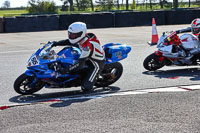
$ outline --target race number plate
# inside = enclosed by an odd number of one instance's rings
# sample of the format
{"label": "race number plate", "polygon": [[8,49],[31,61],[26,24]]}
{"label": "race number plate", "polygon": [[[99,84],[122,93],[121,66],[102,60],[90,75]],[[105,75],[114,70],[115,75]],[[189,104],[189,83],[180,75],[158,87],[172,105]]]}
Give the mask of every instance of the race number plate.
{"label": "race number plate", "polygon": [[28,66],[32,66],[39,65],[39,61],[36,55],[33,55],[35,56],[31,57],[28,63]]}

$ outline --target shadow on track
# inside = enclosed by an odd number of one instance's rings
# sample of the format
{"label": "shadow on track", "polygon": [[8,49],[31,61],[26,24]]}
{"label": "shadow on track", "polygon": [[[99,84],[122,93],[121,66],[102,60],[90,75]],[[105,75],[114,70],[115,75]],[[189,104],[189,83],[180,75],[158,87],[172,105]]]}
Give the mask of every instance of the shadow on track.
{"label": "shadow on track", "polygon": [[189,68],[185,69],[181,69],[165,70],[149,71],[142,72],[144,73],[142,74],[148,75],[152,75],[158,78],[177,79],[175,78],[184,77],[191,77],[190,80],[195,81],[200,80],[200,68]]}
{"label": "shadow on track", "polygon": [[[21,95],[10,98],[9,101],[15,103],[26,103],[35,104],[41,102],[45,102],[50,101],[53,99],[60,99],[59,101],[50,105],[52,107],[63,107],[71,105],[72,103],[83,102],[87,101],[93,98],[90,97],[97,95],[110,94],[118,92],[120,89],[119,87],[111,86],[103,88],[96,88],[94,92],[88,93],[84,93],[80,90],[72,91],[59,92],[53,93],[37,94],[27,95]],[[66,100],[62,100],[63,97]],[[81,98],[81,97],[85,97],[86,98]],[[80,100],[79,98],[80,96]]]}

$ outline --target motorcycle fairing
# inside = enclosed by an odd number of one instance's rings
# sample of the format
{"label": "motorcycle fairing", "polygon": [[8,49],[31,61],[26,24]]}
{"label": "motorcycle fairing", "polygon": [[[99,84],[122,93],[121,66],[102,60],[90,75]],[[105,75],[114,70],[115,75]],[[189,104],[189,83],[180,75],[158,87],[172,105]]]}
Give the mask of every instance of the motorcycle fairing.
{"label": "motorcycle fairing", "polygon": [[[80,76],[76,74],[70,75],[72,74],[61,74],[57,73],[54,69],[51,69],[48,67],[54,63],[56,63],[60,62],[64,67],[68,67],[70,65],[75,63],[79,58],[81,54],[81,52],[79,48],[73,47],[66,47],[64,48],[56,54],[55,55],[55,51],[50,51],[50,49],[48,45],[46,47],[46,45],[42,48],[37,50],[31,57],[28,62],[27,70],[25,73],[26,75],[31,76],[35,76],[39,79],[53,81],[60,77],[61,78],[69,78],[69,80],[66,80],[64,83],[68,82],[75,79],[79,77]],[[106,64],[116,62],[121,60],[127,57],[127,54],[131,51],[131,47],[126,45],[118,44],[120,43],[114,44],[115,43],[110,43],[103,46],[103,47],[106,53]],[[29,67],[29,64],[34,57],[36,61],[39,61],[35,64],[31,63]],[[51,52],[53,52],[53,54],[51,55],[47,54]]]}
{"label": "motorcycle fairing", "polygon": [[[55,71],[56,70],[49,69],[49,67],[48,65],[58,62],[59,62],[65,67],[67,67],[75,62],[79,57],[81,52],[80,49],[73,47],[68,47],[64,48],[60,51],[58,52],[56,56],[58,58],[52,59],[44,59],[39,57],[41,57],[40,53],[41,55],[42,50],[44,50],[44,46],[42,49],[38,49],[31,57],[28,61],[28,67],[27,65],[28,70],[24,73],[29,76],[33,76],[35,75],[36,77],[41,79],[45,78],[49,78],[66,77],[72,77],[73,79],[73,75],[67,74],[62,75],[58,75]],[[30,62],[32,64],[31,61],[34,57],[37,62],[37,63],[29,66]],[[75,77],[77,77],[76,75]]]}
{"label": "motorcycle fairing", "polygon": [[107,64],[119,61],[127,57],[129,52],[131,51],[131,47],[123,44],[117,43],[107,43],[109,44],[105,44],[103,47],[103,48],[105,52],[106,60],[106,64]]}
{"label": "motorcycle fairing", "polygon": [[74,64],[74,62],[78,60],[81,54],[81,53],[80,49],[79,49],[75,47],[72,47],[68,48],[64,48],[59,52],[57,53],[59,54],[57,54],[61,62],[62,63],[67,66],[70,64]]}

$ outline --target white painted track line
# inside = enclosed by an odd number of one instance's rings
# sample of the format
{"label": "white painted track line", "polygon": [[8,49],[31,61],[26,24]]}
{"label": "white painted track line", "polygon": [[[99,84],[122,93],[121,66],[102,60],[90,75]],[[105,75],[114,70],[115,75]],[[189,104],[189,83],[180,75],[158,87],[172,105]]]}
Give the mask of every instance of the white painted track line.
{"label": "white painted track line", "polygon": [[37,104],[41,104],[54,102],[67,101],[72,100],[89,99],[95,99],[108,97],[112,96],[116,96],[133,95],[138,95],[152,93],[158,93],[175,92],[185,92],[189,91],[200,90],[200,85],[190,85],[186,86],[182,86],[172,87],[167,87],[151,89],[135,90],[123,92],[119,92],[108,94],[96,94],[86,95],[82,95],[71,97],[64,97],[51,99],[43,99],[35,101],[29,101],[29,103],[20,103],[5,105],[0,105],[0,111],[3,110],[13,107],[19,106],[23,106]]}

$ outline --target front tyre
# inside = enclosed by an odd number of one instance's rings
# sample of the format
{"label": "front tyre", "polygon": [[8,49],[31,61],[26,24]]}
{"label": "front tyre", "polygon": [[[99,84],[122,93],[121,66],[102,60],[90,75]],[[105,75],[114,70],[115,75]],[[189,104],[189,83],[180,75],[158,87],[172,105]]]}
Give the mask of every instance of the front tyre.
{"label": "front tyre", "polygon": [[116,63],[107,64],[105,65],[103,70],[100,75],[96,83],[95,82],[95,86],[100,87],[106,87],[112,84],[118,80],[121,76],[123,72],[123,67],[121,63],[119,62],[114,62]]}
{"label": "front tyre", "polygon": [[34,81],[35,77],[29,76],[28,76],[24,73],[21,75],[15,80],[14,85],[14,90],[18,93],[23,95],[32,94],[38,91],[44,87],[44,83],[42,81],[38,81],[35,83],[34,84],[31,88],[30,86],[33,81]]}
{"label": "front tyre", "polygon": [[145,58],[144,62],[143,63],[144,68],[150,71],[154,71],[163,67],[165,65],[163,64],[159,61],[159,56],[158,56],[154,53]]}

